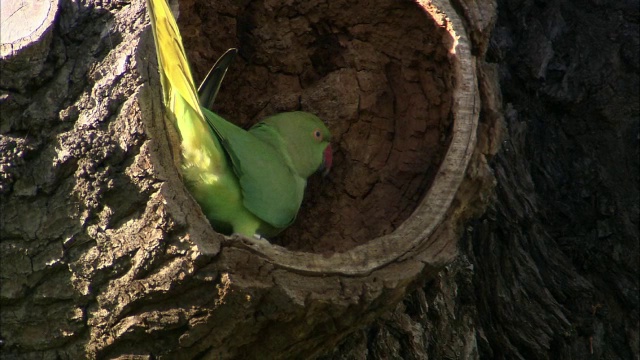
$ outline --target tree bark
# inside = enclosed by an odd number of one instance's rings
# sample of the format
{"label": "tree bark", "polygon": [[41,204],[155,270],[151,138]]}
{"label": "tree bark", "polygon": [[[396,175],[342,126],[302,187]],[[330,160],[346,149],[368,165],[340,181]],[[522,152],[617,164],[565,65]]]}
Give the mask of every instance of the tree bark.
{"label": "tree bark", "polygon": [[[244,127],[273,112],[301,109],[314,112],[327,122],[335,137],[335,169],[328,179],[311,181],[297,223],[272,242],[216,234],[180,181],[174,128],[164,120],[153,43],[143,1],[77,3],[61,0],[55,19],[48,14],[29,40],[7,48],[3,36],[0,193],[2,197],[1,234],[2,358],[329,358],[527,358],[638,357],[638,258],[638,189],[638,102],[638,58],[637,13],[621,6],[600,8],[614,42],[587,30],[589,8],[579,9],[558,0],[543,4],[497,3],[481,3],[469,1],[279,1],[215,2],[182,0],[174,4],[193,71],[199,79],[226,47],[240,47],[240,54],[223,85],[216,111]],[[584,49],[592,49],[594,61],[581,58]],[[625,101],[610,88],[629,92]],[[597,43],[611,56],[595,54]],[[593,78],[596,70],[609,76]]]}
{"label": "tree bark", "polygon": [[[490,38],[485,65],[479,67],[482,102],[479,143],[493,138],[483,136],[484,123],[494,112],[486,110],[486,94],[501,90],[504,115],[504,126],[498,151],[489,163],[497,182],[486,213],[467,224],[460,242],[460,255],[432,280],[405,297],[398,307],[377,319],[374,324],[348,337],[333,353],[321,359],[385,358],[426,359],[640,359],[638,279],[639,275],[639,117],[639,15],[637,2],[573,2],[558,0],[535,2],[509,0],[496,2],[498,17]],[[475,26],[468,29],[475,45],[484,32],[478,20],[493,7],[462,0],[457,7]],[[483,74],[487,67],[498,74],[500,84],[490,89]]]}

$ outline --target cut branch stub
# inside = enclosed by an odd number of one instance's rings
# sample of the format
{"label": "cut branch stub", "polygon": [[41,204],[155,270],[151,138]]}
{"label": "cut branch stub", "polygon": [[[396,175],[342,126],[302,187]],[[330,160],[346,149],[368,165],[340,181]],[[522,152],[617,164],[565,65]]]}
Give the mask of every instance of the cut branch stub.
{"label": "cut branch stub", "polygon": [[58,9],[58,0],[34,1],[23,1],[1,0],[0,41],[0,64],[2,64],[2,76],[0,82],[1,88],[22,89],[28,81],[39,75],[43,65],[48,55],[53,25]]}
{"label": "cut branch stub", "polygon": [[[432,254],[434,263],[446,263],[456,245],[433,241],[432,236],[439,225],[449,220],[452,203],[474,150],[479,109],[474,58],[461,20],[447,1],[408,2],[376,1],[368,6],[356,2],[308,7],[300,5],[254,3],[245,7],[191,11],[185,6],[181,12],[180,22],[184,27],[186,47],[192,50],[196,73],[203,74],[212,61],[202,58],[202,54],[213,59],[220,51],[203,44],[201,27],[207,33],[219,33],[232,26],[211,13],[237,14],[237,43],[221,44],[220,48],[239,45],[241,55],[233,66],[221,92],[218,111],[227,118],[248,125],[265,115],[298,107],[317,114],[328,123],[337,143],[334,170],[327,180],[311,179],[303,208],[294,226],[271,243],[252,239],[236,238],[225,245],[250,251],[278,267],[307,274],[367,275],[376,269],[416,253]],[[444,247],[450,250],[446,256],[436,262]],[[207,19],[196,18],[201,13],[207,13]]]}
{"label": "cut branch stub", "polygon": [[[335,161],[331,176],[321,181],[312,178],[302,210],[295,224],[272,242],[238,237],[218,239],[189,236],[197,245],[221,241],[213,262],[197,271],[201,277],[215,269],[219,299],[183,335],[179,354],[184,357],[206,354],[212,357],[287,358],[316,355],[399,301],[413,284],[446,265],[456,254],[457,226],[468,213],[467,198],[456,198],[476,145],[476,131],[480,102],[478,95],[475,62],[462,21],[447,1],[400,2],[380,0],[372,2],[250,2],[240,5],[235,3],[181,2],[179,22],[196,77],[204,75],[217,56],[230,46],[241,50],[222,87],[215,112],[245,127],[274,112],[300,109],[316,113],[327,122],[334,136]],[[185,218],[187,222],[207,222],[202,215]],[[236,37],[222,37],[219,42],[206,39],[235,32]]]}

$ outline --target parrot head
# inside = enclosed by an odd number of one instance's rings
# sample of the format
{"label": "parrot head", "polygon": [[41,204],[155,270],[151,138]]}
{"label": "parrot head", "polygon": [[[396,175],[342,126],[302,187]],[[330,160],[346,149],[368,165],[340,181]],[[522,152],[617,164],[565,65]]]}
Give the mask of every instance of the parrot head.
{"label": "parrot head", "polygon": [[282,138],[286,152],[293,164],[295,171],[302,177],[306,178],[316,172],[321,172],[325,175],[330,171],[332,164],[331,134],[325,124],[316,116],[310,113],[299,111],[282,113],[269,117],[261,122],[274,128]]}

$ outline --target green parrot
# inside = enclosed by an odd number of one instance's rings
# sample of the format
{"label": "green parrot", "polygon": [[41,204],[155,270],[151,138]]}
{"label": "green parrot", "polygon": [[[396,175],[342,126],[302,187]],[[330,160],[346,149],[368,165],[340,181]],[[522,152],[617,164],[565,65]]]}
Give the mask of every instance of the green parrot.
{"label": "green parrot", "polygon": [[210,110],[227,68],[236,52],[233,48],[221,57],[200,87],[200,95],[196,90],[176,22],[165,0],[147,0],[157,53],[164,104],[180,135],[182,162],[182,173],[185,184],[217,231],[227,234],[240,234],[250,237],[256,236],[268,238],[276,235],[294,222],[301,204],[308,177],[319,171],[328,172],[332,164],[331,134],[321,120],[313,114],[298,111],[282,113],[270,116],[246,131],[227,121]]}

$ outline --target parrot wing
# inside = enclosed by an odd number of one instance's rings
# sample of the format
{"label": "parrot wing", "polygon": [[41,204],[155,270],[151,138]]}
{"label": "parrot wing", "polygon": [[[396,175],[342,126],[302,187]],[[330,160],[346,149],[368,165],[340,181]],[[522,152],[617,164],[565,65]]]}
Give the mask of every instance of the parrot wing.
{"label": "parrot wing", "polygon": [[229,67],[234,59],[238,51],[236,48],[230,48],[219,58],[210,70],[198,89],[199,102],[201,106],[211,110],[213,109],[213,105],[223,80]]}
{"label": "parrot wing", "polygon": [[276,148],[237,126],[226,121],[221,117],[205,108],[201,108],[211,127],[218,135],[231,161],[233,169],[239,179],[245,207],[254,214],[272,226],[281,229],[291,224],[295,218],[303,198],[306,181],[293,173],[282,150]]}

